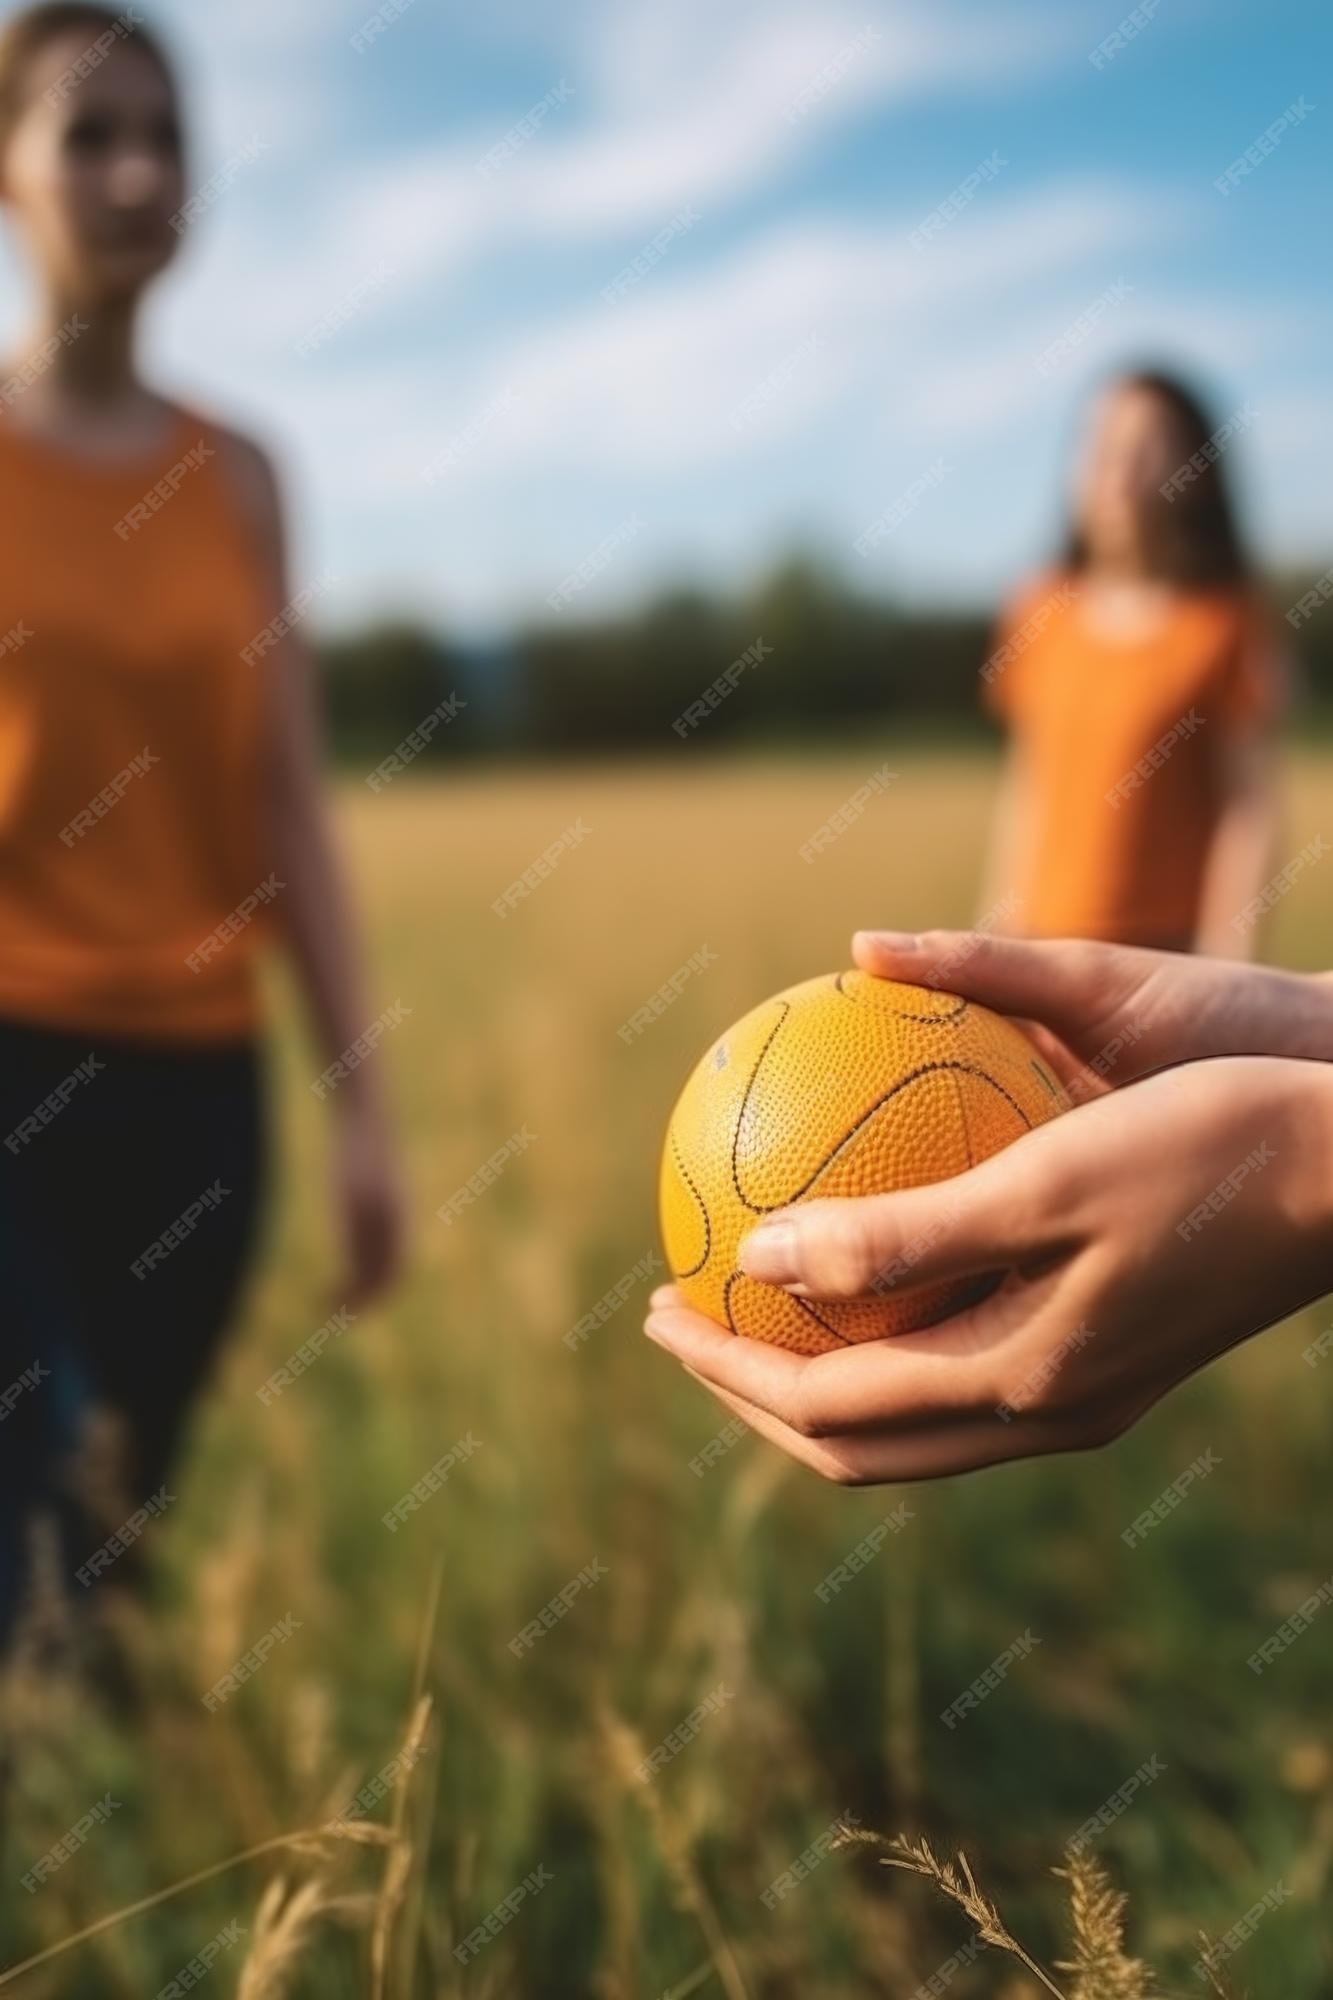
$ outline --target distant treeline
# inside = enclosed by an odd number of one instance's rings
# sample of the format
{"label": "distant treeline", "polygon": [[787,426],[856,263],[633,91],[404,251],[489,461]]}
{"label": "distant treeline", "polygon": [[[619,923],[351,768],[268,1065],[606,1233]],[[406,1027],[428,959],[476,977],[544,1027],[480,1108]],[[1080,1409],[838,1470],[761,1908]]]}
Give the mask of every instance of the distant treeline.
{"label": "distant treeline", "polygon": [[[685,741],[699,752],[740,744],[845,741],[866,724],[958,733],[982,733],[979,670],[994,640],[992,617],[985,612],[911,609],[854,595],[839,578],[802,561],[791,561],[750,595],[729,600],[679,589],[622,618],[579,624],[562,616],[519,632],[505,648],[467,649],[417,624],[388,623],[324,643],[320,650],[331,748],[339,762],[372,767],[405,743],[404,757],[434,761],[513,753],[561,755],[663,750]],[[1314,574],[1279,578],[1269,586],[1278,626],[1295,657],[1308,717],[1333,717],[1333,605],[1311,600],[1295,629],[1283,616],[1319,581]]]}

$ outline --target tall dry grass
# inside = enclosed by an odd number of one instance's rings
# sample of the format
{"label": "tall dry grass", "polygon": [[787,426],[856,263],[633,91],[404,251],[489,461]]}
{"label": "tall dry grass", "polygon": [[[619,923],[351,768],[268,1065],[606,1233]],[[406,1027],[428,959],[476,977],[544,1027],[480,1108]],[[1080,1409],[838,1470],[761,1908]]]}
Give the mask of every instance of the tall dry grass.
{"label": "tall dry grass", "polygon": [[[1188,1387],[1112,1450],[913,1491],[911,1528],[826,1606],[813,1588],[900,1496],[825,1490],[749,1437],[692,1471],[727,1416],[638,1338],[639,1291],[573,1351],[562,1338],[655,1243],[656,1146],[674,1089],[709,1036],[766,991],[843,960],[853,926],[964,917],[988,807],[989,766],[968,757],[919,757],[813,868],[795,850],[883,756],[507,773],[344,794],[344,826],[375,943],[380,1001],[411,1008],[387,1045],[417,1211],[413,1269],[394,1302],[362,1318],[268,1408],[255,1391],[337,1305],[310,1056],[285,1007],[275,1071],[287,1172],[264,1263],[158,1537],[155,1591],[85,1670],[47,1650],[6,1693],[0,1921],[5,1965],[87,1938],[10,1982],[17,1993],[59,2000],[144,2000],[233,1923],[247,1927],[199,1989],[327,2000],[721,1994],[769,2000],[913,1994],[957,1952],[960,1912],[856,1857],[819,1857],[770,1908],[762,1893],[836,1821],[905,1826],[936,1855],[967,1849],[1005,1926],[1071,2000],[1093,2000],[1046,1872],[1076,1828],[1156,1752],[1163,1772],[1103,1835],[1096,1855],[1131,1892],[1136,1955],[1189,1992],[1201,1925],[1217,1940],[1278,1881],[1292,1892],[1225,1965],[1238,1991],[1298,2000],[1328,1991],[1333,1794],[1325,1634],[1317,1626],[1266,1676],[1245,1659],[1330,1569],[1318,1505],[1328,1455],[1328,1389],[1299,1356],[1318,1319],[1267,1337]],[[434,1736],[357,1840],[320,1834],[397,1751],[428,1696]],[[1333,935],[1316,869],[1279,908],[1273,947],[1289,963],[1328,964]],[[1119,1529],[1208,1445],[1222,1465],[1155,1537],[1129,1551]],[[1042,1641],[981,1708],[950,1732],[939,1712],[1026,1626]],[[579,815],[589,834],[529,901],[502,923],[490,900]],[[949,1975],[956,2000],[1042,1991],[1021,1962],[989,1947]],[[290,1612],[300,1624],[236,1698],[209,1715],[199,1697],[257,1638]],[[533,1142],[452,1228],[434,1212],[512,1132],[527,1124]],[[395,1534],[380,1516],[469,1429],[480,1448]],[[639,1040],[616,1029],[703,945],[717,960]],[[729,1697],[648,1786],[628,1769],[719,1685]],[[19,1878],[108,1791],[117,1808],[32,1896]],[[1296,775],[1289,851],[1318,832],[1328,766],[1310,757]],[[509,1641],[594,1560],[606,1571],[529,1650]],[[463,1963],[455,1949],[540,1868],[552,1878]]]}

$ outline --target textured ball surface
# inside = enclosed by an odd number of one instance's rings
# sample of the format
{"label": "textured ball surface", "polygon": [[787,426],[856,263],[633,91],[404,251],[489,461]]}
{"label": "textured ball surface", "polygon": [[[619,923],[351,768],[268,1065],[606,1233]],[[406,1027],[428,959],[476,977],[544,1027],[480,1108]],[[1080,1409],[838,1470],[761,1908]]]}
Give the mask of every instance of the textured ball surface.
{"label": "textured ball surface", "polygon": [[668,1264],[690,1304],[732,1331],[809,1355],[926,1326],[976,1296],[976,1282],[895,1286],[871,1301],[810,1302],[743,1276],[736,1261],[740,1242],[768,1213],[806,1199],[880,1193],[942,1180],[983,1160],[1063,1108],[1058,1084],[1025,1034],[1010,1022],[957,996],[846,971],[793,986],[755,1008],[720,1038],[698,1063],[672,1113],[664,1148],[660,1188],[661,1223]]}

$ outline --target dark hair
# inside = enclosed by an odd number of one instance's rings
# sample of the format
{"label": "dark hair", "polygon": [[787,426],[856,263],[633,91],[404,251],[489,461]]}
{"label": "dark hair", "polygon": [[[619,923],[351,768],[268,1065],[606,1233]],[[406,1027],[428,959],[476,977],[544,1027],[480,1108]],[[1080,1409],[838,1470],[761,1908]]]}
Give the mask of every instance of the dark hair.
{"label": "dark hair", "polygon": [[8,139],[23,109],[25,75],[31,59],[53,41],[74,33],[87,34],[90,54],[104,37],[133,38],[135,43],[158,67],[166,79],[174,84],[174,68],[162,42],[148,27],[128,19],[128,10],[116,11],[93,0],[42,0],[42,4],[27,6],[0,25],[0,147]]}
{"label": "dark hair", "polygon": [[[1240,534],[1220,453],[1209,449],[1217,429],[1199,395],[1178,376],[1168,371],[1147,368],[1121,372],[1112,378],[1111,387],[1142,391],[1156,398],[1171,418],[1180,440],[1180,471],[1191,465],[1196,476],[1177,482],[1168,479],[1169,493],[1159,489],[1145,498],[1145,559],[1151,576],[1186,589],[1245,584],[1250,578],[1251,565]],[[1074,572],[1086,567],[1089,553],[1078,521],[1070,524],[1064,551],[1064,566]]]}

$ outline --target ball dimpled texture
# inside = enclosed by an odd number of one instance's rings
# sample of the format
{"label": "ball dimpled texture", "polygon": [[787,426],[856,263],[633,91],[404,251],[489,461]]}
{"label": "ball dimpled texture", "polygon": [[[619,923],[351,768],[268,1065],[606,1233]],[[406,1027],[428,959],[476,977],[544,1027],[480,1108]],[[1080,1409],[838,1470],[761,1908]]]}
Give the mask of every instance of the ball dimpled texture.
{"label": "ball dimpled texture", "polygon": [[1027,1036],[1012,1023],[958,996],[847,971],[795,985],[753,1009],[708,1050],[688,1080],[670,1118],[661,1167],[660,1212],[667,1262],[688,1303],[727,1329],[808,1355],[927,1326],[978,1296],[976,1280],[911,1284],[911,1245],[900,1258],[891,1285],[855,1301],[810,1301],[744,1276],[738,1265],[739,1244],[768,1214],[803,1200],[882,1193],[944,1180],[987,1158],[1064,1108],[1059,1085]]}

